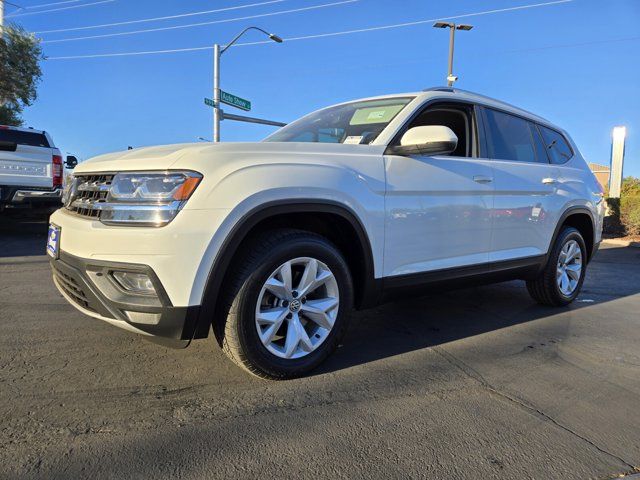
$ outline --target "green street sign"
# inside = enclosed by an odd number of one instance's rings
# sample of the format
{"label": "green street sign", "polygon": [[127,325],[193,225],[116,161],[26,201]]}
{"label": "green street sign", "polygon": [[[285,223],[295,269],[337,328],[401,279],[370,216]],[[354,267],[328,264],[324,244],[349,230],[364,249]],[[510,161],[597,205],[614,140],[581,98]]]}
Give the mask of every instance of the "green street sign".
{"label": "green street sign", "polygon": [[233,106],[242,110],[247,111],[251,110],[251,101],[236,96],[227,92],[220,90],[220,101],[228,105]]}
{"label": "green street sign", "polygon": [[[247,111],[251,111],[251,102],[221,90],[220,91],[220,102]],[[204,97],[204,103],[208,106],[215,107],[215,102],[211,99]]]}

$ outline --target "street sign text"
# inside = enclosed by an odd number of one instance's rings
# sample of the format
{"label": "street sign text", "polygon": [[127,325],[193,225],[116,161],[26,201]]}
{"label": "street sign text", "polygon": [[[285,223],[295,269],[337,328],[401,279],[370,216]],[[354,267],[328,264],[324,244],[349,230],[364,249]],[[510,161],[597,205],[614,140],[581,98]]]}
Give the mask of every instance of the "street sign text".
{"label": "street sign text", "polygon": [[242,110],[247,111],[251,111],[251,103],[250,101],[224,91],[220,89],[220,101],[228,105],[233,106]]}

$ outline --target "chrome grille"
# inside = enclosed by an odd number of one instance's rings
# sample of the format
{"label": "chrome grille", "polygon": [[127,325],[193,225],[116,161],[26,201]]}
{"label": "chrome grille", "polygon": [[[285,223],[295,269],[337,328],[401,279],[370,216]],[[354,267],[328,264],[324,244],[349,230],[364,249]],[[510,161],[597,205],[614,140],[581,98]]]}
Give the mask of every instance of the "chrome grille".
{"label": "chrome grille", "polygon": [[81,216],[89,218],[99,218],[104,203],[106,203],[108,192],[115,174],[97,174],[93,175],[81,175],[74,178],[69,188],[69,192],[65,202],[65,207]]}

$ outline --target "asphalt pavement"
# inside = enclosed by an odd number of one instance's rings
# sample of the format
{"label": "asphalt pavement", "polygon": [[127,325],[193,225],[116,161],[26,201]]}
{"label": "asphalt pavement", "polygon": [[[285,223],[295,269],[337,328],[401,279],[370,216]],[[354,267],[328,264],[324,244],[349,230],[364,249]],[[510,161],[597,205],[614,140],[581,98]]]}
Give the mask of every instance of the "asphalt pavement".
{"label": "asphalt pavement", "polygon": [[444,293],[385,305],[353,315],[352,326],[341,347],[320,369],[307,378],[283,382],[263,381],[245,374],[224,357],[212,338],[198,341],[185,350],[170,350],[78,313],[54,289],[45,252],[46,221],[0,219],[0,479],[147,478],[296,478],[587,479],[617,478],[640,470],[640,249],[603,246],[589,267],[583,292],[573,306],[557,309],[538,306],[529,297],[522,281]]}

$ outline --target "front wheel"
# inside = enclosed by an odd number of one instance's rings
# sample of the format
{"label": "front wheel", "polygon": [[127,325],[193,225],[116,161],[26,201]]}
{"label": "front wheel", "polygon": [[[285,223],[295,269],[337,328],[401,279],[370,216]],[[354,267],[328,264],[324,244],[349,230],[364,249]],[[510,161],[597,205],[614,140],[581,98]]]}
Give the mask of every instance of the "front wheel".
{"label": "front wheel", "polygon": [[319,365],[337,346],[346,329],[348,316],[353,300],[352,284],[349,269],[340,251],[326,239],[313,233],[293,230],[279,230],[264,234],[251,243],[235,267],[225,295],[228,307],[223,327],[217,330],[225,353],[237,364],[257,376],[278,379],[292,378],[303,375]]}
{"label": "front wheel", "polygon": [[585,277],[587,261],[586,246],[583,238],[579,231],[572,227],[563,227],[551,251],[547,264],[541,274],[535,279],[527,282],[528,291],[534,300],[543,305],[556,306],[563,306],[572,302],[579,294]]}

